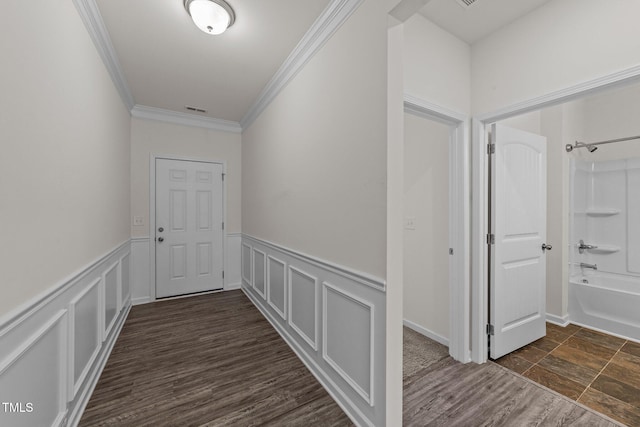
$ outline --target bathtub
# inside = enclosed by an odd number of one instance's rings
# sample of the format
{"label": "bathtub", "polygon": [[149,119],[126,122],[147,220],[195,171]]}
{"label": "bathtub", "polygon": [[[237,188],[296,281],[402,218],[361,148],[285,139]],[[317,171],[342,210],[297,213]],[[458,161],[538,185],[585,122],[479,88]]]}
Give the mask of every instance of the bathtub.
{"label": "bathtub", "polygon": [[585,274],[571,277],[569,285],[569,316],[572,323],[599,330],[636,341],[640,341],[640,277],[626,276],[601,272],[589,272]]}

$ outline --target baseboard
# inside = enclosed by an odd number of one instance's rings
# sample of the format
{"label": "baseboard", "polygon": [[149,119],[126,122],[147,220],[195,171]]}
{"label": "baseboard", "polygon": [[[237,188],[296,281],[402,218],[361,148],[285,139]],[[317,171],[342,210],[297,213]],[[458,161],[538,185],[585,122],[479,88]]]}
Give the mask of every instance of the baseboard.
{"label": "baseboard", "polygon": [[406,319],[403,319],[403,324],[407,327],[422,335],[448,347],[449,345],[449,340],[446,338],[417,324]]}
{"label": "baseboard", "polygon": [[241,282],[237,282],[239,283],[234,283],[225,285],[224,289],[225,291],[236,290],[241,289],[242,285]]}
{"label": "baseboard", "polygon": [[569,316],[568,314],[561,317],[562,316],[551,315],[553,314],[546,313],[546,321],[553,324],[564,327],[568,325],[570,323]]}
{"label": "baseboard", "polygon": [[155,302],[149,297],[140,297],[136,298],[132,298],[131,303],[133,306]]}
{"label": "baseboard", "polygon": [[130,242],[128,240],[94,262],[86,266],[52,288],[49,293],[32,300],[32,306],[22,306],[0,326],[0,389],[3,401],[25,405],[29,402],[34,409],[28,413],[0,412],[0,425],[30,426],[34,425],[61,426],[76,426],[130,310],[131,285],[130,280],[131,258]]}
{"label": "baseboard", "polygon": [[356,274],[342,266],[328,265],[309,256],[243,235],[241,247],[241,264],[242,290],[250,299],[356,425],[361,426],[384,425],[386,405],[386,381],[384,360],[386,335],[385,330],[386,293],[382,290],[384,281],[369,282],[366,275]]}

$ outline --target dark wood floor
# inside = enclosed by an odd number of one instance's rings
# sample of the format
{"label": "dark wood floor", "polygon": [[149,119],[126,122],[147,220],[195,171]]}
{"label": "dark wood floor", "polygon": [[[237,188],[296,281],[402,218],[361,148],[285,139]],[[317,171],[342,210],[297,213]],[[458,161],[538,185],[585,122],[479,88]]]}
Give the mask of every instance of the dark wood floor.
{"label": "dark wood floor", "polygon": [[126,425],[131,426],[243,426],[262,425],[285,426],[349,426],[353,424],[277,333],[240,290],[136,306],[132,309],[82,418],[80,426]]}
{"label": "dark wood floor", "polygon": [[640,344],[574,325],[563,327],[548,323],[545,337],[497,360],[496,362],[535,381],[629,426],[640,426]]}
{"label": "dark wood floor", "polygon": [[404,336],[405,360],[404,364],[403,425],[408,426],[571,426],[609,427],[617,424],[594,412],[580,406],[570,400],[528,380],[492,362],[479,365],[472,363],[462,364],[453,360],[445,347],[405,327]]}

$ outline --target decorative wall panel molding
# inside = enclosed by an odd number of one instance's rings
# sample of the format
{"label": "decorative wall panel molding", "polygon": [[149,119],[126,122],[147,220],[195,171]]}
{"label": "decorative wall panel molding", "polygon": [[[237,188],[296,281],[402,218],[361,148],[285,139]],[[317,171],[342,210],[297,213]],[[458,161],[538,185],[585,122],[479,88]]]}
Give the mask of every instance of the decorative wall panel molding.
{"label": "decorative wall panel molding", "polygon": [[288,311],[289,313],[288,324],[314,351],[318,351],[318,299],[318,279],[302,270],[289,265],[288,297]]}
{"label": "decorative wall panel molding", "polygon": [[[32,412],[0,414],[0,424],[15,426],[49,425],[54,426],[76,426],[129,311],[131,304],[123,285],[128,286],[129,271],[130,241],[127,241],[51,288],[51,289],[5,317],[0,325],[0,389],[3,401],[33,407]],[[105,322],[105,312],[109,321],[111,325]]]}
{"label": "decorative wall panel molding", "polygon": [[[242,251],[243,291],[251,300],[348,415],[356,425],[364,426],[385,425],[385,371],[384,360],[386,336],[385,328],[386,298],[383,280],[371,278],[363,273],[355,273],[346,267],[335,265],[287,248],[243,234],[242,239]],[[260,252],[266,254],[267,266],[267,301],[263,299],[250,282],[253,263],[251,255]]]}
{"label": "decorative wall panel molding", "polygon": [[286,263],[278,258],[272,256],[268,256],[267,269],[267,289],[268,303],[273,310],[285,321],[287,318],[287,287]]}
{"label": "decorative wall panel molding", "polygon": [[253,276],[253,287],[256,291],[262,298],[266,300],[266,255],[263,251],[253,248],[252,266]]}
{"label": "decorative wall panel molding", "polygon": [[[329,283],[323,281],[323,357],[346,382],[364,399],[372,406],[374,405],[374,336],[373,332],[374,312],[373,304],[361,298],[343,290]],[[352,345],[346,349],[341,343],[348,342]]]}

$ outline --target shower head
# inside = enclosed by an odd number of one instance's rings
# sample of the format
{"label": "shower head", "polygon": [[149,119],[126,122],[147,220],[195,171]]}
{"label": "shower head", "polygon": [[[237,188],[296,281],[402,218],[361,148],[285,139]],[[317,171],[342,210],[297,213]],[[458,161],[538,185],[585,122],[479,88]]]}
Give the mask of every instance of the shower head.
{"label": "shower head", "polygon": [[590,152],[592,153],[598,149],[598,147],[592,145],[588,145],[586,146],[589,151]]}

